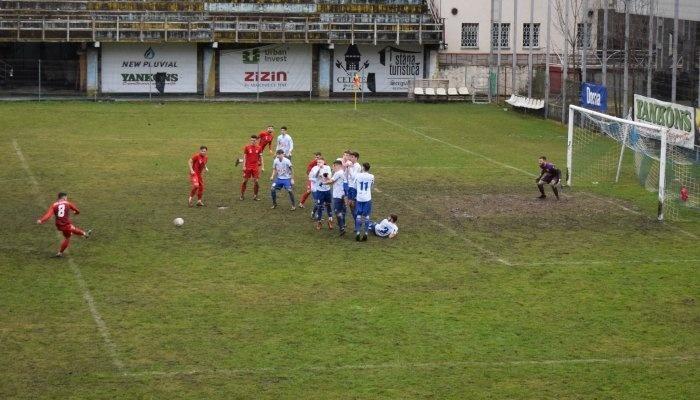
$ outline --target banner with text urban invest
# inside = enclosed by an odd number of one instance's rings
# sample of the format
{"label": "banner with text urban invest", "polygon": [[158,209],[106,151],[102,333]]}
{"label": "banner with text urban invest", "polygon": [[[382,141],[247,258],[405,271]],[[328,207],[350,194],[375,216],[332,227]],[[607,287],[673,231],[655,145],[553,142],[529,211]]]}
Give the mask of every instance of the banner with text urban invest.
{"label": "banner with text urban invest", "polygon": [[695,120],[695,108],[667,102],[635,94],[634,99],[634,120],[662,127],[669,128],[669,132],[674,138],[674,144],[691,149],[694,147],[696,131],[694,122]]}
{"label": "banner with text urban invest", "polygon": [[605,86],[591,83],[584,83],[581,85],[580,102],[581,106],[593,110],[603,113],[607,111],[607,90]]}
{"label": "banner with text urban invest", "polygon": [[164,93],[197,93],[197,55],[196,44],[138,44],[104,43],[102,48],[101,63],[101,84],[102,92],[111,93],[149,93],[147,92],[157,93],[154,75],[161,72],[165,74],[165,84]]}
{"label": "banner with text urban invest", "polygon": [[355,74],[359,75],[362,81],[362,88],[363,92],[382,93],[406,93],[409,87],[409,83],[415,79],[421,79],[423,75],[424,65],[423,49],[418,46],[396,46],[392,45],[384,46],[358,45],[336,45],[334,53],[333,68],[333,92],[353,92],[353,78]]}
{"label": "banner with text urban invest", "polygon": [[289,92],[307,92],[311,90],[312,76],[312,50],[310,45],[296,45],[280,44],[251,48],[243,50],[221,50],[219,66],[219,90],[223,93]]}

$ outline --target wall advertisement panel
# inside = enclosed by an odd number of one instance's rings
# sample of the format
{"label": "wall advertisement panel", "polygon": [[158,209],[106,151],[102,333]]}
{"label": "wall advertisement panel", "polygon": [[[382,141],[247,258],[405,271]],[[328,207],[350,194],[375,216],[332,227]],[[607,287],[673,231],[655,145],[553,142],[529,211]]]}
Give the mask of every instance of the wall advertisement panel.
{"label": "wall advertisement panel", "polygon": [[278,44],[245,49],[229,50],[221,50],[219,68],[219,90],[223,93],[287,92],[307,92],[311,90],[312,78],[312,50],[310,45],[300,45]]}
{"label": "wall advertisement panel", "polygon": [[104,43],[102,48],[101,71],[101,88],[104,93],[140,93],[157,92],[154,77],[158,73],[164,73],[165,77],[164,93],[197,93],[197,53],[196,44],[152,44],[142,43],[136,44]]}
{"label": "wall advertisement panel", "polygon": [[419,46],[396,46],[392,45],[384,46],[360,45],[336,45],[333,69],[333,92],[353,92],[353,78],[355,74],[359,75],[362,81],[362,88],[363,92],[380,93],[407,93],[410,81],[423,78],[424,69],[424,60],[423,49]]}

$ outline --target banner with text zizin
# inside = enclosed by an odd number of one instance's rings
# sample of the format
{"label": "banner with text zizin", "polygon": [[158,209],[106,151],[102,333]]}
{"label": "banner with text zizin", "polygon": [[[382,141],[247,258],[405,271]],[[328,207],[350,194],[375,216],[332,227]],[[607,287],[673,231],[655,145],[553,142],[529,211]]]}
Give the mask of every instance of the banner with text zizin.
{"label": "banner with text zizin", "polygon": [[219,68],[219,90],[223,93],[287,92],[307,92],[311,90],[312,72],[312,50],[310,45],[300,45],[278,44],[245,49],[227,50],[221,50]]}
{"label": "banner with text zizin", "polygon": [[334,53],[333,68],[333,92],[354,92],[353,78],[356,74],[361,77],[361,87],[364,92],[381,93],[406,93],[409,87],[409,83],[415,79],[422,79],[424,71],[424,62],[423,49],[418,46],[396,46],[392,45],[384,46],[358,45],[336,45]]}
{"label": "banner with text zizin", "polygon": [[102,92],[109,93],[157,93],[154,78],[155,74],[163,72],[165,76],[165,86],[164,93],[197,93],[197,55],[196,44],[138,44],[104,43],[102,48],[101,63],[101,84]]}
{"label": "banner with text zizin", "polygon": [[669,133],[673,136],[674,144],[691,149],[694,147],[695,137],[696,133],[695,126],[695,109],[691,107],[670,103],[647,97],[635,94],[634,99],[634,121],[643,122],[669,129]]}

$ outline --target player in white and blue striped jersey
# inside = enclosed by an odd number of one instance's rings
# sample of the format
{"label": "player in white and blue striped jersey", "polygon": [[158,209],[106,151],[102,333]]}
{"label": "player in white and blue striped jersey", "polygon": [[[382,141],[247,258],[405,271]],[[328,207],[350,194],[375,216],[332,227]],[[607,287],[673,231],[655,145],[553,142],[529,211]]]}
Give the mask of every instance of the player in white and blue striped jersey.
{"label": "player in white and blue striped jersey", "polygon": [[325,207],[328,218],[328,228],[333,229],[333,221],[331,204],[332,200],[331,193],[331,187],[327,182],[331,177],[332,172],[330,167],[325,164],[325,159],[319,158],[317,161],[317,165],[310,170],[308,178],[312,183],[314,189],[315,197],[314,215],[316,222],[316,229],[321,229],[323,212]]}
{"label": "player in white and blue striped jersey", "polygon": [[333,212],[337,218],[340,237],[345,234],[345,217],[346,213],[345,196],[345,185],[347,185],[346,172],[343,166],[343,159],[337,159],[333,164],[333,177],[326,181],[326,184],[332,185],[332,200]]}
{"label": "player in white and blue striped jersey", "polygon": [[295,211],[295,203],[293,191],[294,180],[293,177],[293,167],[291,161],[285,157],[285,154],[283,150],[277,150],[277,155],[273,162],[273,170],[270,179],[273,183],[271,189],[272,207],[273,209],[277,207],[277,190],[284,189],[288,192],[291,204],[291,211]]}
{"label": "player in white and blue striped jersey", "polygon": [[392,214],[387,218],[383,219],[381,222],[377,223],[370,221],[369,229],[371,233],[372,233],[379,237],[393,239],[398,233],[398,229],[397,222],[398,218],[396,214]]}
{"label": "player in white and blue striped jersey", "polygon": [[[372,208],[372,190],[374,183],[374,175],[369,172],[370,168],[370,164],[366,162],[362,164],[362,172],[358,173],[355,177],[354,187],[356,191],[355,218],[355,227],[356,241],[367,241],[367,233],[369,230],[370,219]],[[361,232],[363,223],[365,227],[364,232]]]}

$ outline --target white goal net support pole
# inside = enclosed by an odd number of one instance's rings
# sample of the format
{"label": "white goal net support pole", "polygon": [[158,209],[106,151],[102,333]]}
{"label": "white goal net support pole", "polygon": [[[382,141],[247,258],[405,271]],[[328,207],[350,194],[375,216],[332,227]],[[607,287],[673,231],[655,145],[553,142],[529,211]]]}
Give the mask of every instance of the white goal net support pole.
{"label": "white goal net support pole", "polygon": [[667,217],[678,219],[681,208],[700,210],[699,184],[700,176],[700,165],[693,161],[691,151],[676,145],[677,141],[668,129],[640,122],[619,118],[572,105],[569,110],[567,150],[567,186],[596,187],[596,192],[617,186],[621,188],[641,185],[649,191],[657,193],[658,199],[657,219],[661,221]]}

